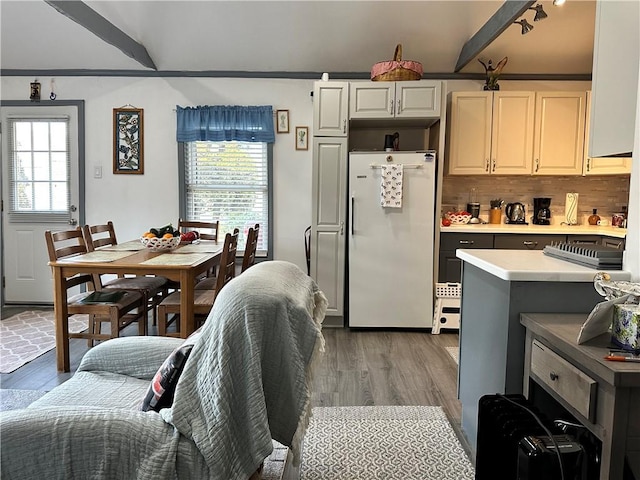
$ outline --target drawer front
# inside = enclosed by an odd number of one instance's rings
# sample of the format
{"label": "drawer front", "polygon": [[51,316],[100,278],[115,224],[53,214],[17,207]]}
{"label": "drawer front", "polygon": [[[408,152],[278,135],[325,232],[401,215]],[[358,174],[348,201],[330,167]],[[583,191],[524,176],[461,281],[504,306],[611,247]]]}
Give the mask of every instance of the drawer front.
{"label": "drawer front", "polygon": [[441,244],[440,249],[454,251],[457,249],[489,249],[493,248],[493,234],[476,234],[454,233],[441,233]]}
{"label": "drawer front", "polygon": [[499,249],[509,249],[532,250],[542,250],[545,246],[555,242],[561,241],[562,242],[566,241],[566,236],[562,235],[553,235],[535,234],[531,235],[515,234],[495,234],[494,248]]}
{"label": "drawer front", "polygon": [[597,382],[579,369],[555,353],[548,347],[534,339],[532,346],[530,371],[541,382],[553,391],[566,402],[586,418],[595,423],[595,414],[597,386]]}

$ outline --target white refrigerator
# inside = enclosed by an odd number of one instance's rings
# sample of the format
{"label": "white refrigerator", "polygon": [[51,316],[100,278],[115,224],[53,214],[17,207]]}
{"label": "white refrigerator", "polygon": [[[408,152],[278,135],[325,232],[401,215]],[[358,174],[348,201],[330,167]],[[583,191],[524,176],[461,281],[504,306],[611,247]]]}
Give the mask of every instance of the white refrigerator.
{"label": "white refrigerator", "polygon": [[348,323],[350,327],[419,328],[431,328],[433,319],[433,272],[435,213],[435,152],[395,152],[353,152],[349,154],[348,245]]}

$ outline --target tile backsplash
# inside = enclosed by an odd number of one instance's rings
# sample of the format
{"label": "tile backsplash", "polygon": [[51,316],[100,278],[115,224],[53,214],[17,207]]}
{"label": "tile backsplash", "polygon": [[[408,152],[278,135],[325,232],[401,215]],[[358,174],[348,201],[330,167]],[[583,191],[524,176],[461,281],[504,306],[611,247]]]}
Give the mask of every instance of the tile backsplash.
{"label": "tile backsplash", "polygon": [[490,199],[501,198],[505,203],[520,202],[526,206],[527,222],[533,213],[533,197],[551,197],[552,223],[564,220],[566,193],[575,192],[579,194],[578,205],[578,223],[586,223],[586,219],[595,207],[603,219],[610,221],[613,213],[622,212],[622,206],[628,206],[630,175],[594,176],[577,177],[573,176],[461,176],[445,175],[443,180],[442,199],[442,209],[459,208],[464,209],[470,200],[471,189],[475,187],[477,200],[481,205],[480,217],[488,215]]}

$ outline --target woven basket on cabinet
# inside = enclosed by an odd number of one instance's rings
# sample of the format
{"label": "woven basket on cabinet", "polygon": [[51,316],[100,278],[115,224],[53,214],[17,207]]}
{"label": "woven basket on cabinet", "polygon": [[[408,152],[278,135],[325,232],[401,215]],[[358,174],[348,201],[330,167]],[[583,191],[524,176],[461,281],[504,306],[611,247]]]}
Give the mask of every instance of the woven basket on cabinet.
{"label": "woven basket on cabinet", "polygon": [[371,79],[374,81],[391,81],[418,80],[422,78],[423,70],[422,64],[418,62],[408,60],[402,61],[402,45],[398,44],[395,49],[394,60],[390,61],[375,63],[371,70]]}

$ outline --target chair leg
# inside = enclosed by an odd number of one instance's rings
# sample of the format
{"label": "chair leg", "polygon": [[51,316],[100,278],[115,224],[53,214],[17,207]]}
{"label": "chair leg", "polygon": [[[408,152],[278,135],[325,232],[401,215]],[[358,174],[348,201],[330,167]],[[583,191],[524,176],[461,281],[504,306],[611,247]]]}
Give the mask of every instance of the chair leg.
{"label": "chair leg", "polygon": [[166,336],[168,318],[167,317],[167,310],[166,306],[162,305],[158,305],[157,310],[157,318],[158,332],[160,336]]}
{"label": "chair leg", "polygon": [[110,309],[110,322],[111,332],[110,337],[115,338],[119,337],[120,327],[120,320],[117,309],[116,307]]}

